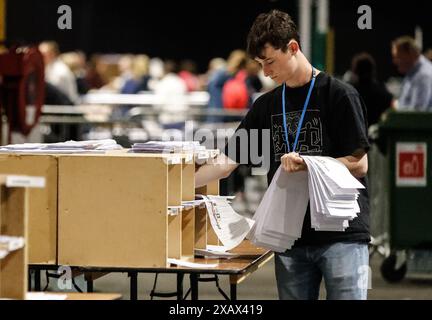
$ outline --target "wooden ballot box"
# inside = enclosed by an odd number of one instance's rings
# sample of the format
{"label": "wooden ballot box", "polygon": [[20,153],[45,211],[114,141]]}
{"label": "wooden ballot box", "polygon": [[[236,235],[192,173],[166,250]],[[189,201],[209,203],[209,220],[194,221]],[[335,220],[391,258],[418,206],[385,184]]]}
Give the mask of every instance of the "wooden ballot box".
{"label": "wooden ballot box", "polygon": [[197,240],[196,235],[205,234],[209,224],[196,223],[195,208],[182,209],[182,201],[195,199],[195,188],[194,181],[195,167],[192,155],[178,154],[137,154],[121,152],[99,155],[65,155],[58,157],[59,178],[58,191],[58,264],[76,266],[119,267],[167,267],[167,258],[178,258],[193,256]]}
{"label": "wooden ballot box", "polygon": [[58,169],[56,156],[50,155],[34,155],[12,154],[0,154],[0,174],[8,174],[36,176],[40,176],[45,178],[45,188],[32,188],[28,190],[29,212],[28,239],[29,263],[40,264],[52,264],[56,263],[57,233],[57,189]]}

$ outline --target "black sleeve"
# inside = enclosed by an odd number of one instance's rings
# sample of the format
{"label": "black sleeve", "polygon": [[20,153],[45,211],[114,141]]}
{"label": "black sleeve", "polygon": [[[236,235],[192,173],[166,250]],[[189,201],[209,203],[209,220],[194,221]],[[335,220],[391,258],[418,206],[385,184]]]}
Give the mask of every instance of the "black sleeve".
{"label": "black sleeve", "polygon": [[256,161],[257,155],[262,155],[262,124],[261,120],[263,119],[265,107],[263,101],[260,96],[255,102],[245,117],[241,122],[235,131],[235,133],[229,138],[224,151],[225,154],[234,161],[240,164],[244,164],[248,166],[258,166],[261,164]]}
{"label": "black sleeve", "polygon": [[366,107],[363,101],[357,93],[351,92],[346,94],[345,94],[338,100],[334,106],[332,114],[332,123],[334,135],[334,152],[336,157],[341,157],[351,155],[358,149],[363,149],[366,153],[369,149],[368,133],[367,129],[368,127],[366,115]]}

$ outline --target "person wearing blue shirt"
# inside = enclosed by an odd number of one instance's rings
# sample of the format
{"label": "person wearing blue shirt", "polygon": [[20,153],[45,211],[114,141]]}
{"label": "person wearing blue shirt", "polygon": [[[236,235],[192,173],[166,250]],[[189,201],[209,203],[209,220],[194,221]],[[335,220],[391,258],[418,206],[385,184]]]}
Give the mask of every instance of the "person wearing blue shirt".
{"label": "person wearing blue shirt", "polygon": [[402,83],[401,90],[398,102],[398,110],[421,111],[432,111],[432,63],[422,55],[419,48],[414,39],[408,36],[405,36],[398,38],[392,42],[392,51],[393,61],[400,73],[405,75]]}

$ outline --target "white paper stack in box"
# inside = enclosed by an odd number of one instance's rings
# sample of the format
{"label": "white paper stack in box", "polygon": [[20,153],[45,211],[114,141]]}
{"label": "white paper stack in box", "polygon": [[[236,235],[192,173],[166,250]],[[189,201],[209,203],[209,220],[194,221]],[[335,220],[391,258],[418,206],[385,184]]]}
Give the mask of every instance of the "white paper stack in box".
{"label": "white paper stack in box", "polygon": [[357,203],[358,193],[357,189],[365,187],[354,178],[342,163],[330,157],[303,156],[308,167],[308,171],[288,173],[279,167],[253,218],[256,222],[248,237],[254,244],[272,249],[277,252],[282,252],[291,248],[295,241],[300,238],[305,214],[310,199],[311,226],[318,231],[344,231],[348,226],[348,221],[353,219],[360,210]]}

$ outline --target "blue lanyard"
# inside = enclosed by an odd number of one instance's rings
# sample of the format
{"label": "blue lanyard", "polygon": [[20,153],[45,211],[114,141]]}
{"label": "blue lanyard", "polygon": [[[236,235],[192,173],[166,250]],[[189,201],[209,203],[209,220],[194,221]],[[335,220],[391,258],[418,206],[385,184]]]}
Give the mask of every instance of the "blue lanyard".
{"label": "blue lanyard", "polygon": [[[312,79],[308,92],[306,99],[304,103],[302,114],[297,127],[297,131],[292,151],[295,152],[297,145],[299,136],[304,118],[309,101],[314,84],[315,83],[316,75],[315,69],[312,66]],[[285,109],[286,109],[285,105],[285,90],[286,86],[285,82],[283,83],[282,96],[283,121],[285,136],[285,140],[287,145],[288,153],[291,152],[288,138],[288,134],[286,118]]]}

